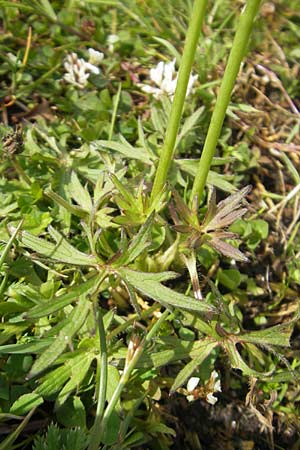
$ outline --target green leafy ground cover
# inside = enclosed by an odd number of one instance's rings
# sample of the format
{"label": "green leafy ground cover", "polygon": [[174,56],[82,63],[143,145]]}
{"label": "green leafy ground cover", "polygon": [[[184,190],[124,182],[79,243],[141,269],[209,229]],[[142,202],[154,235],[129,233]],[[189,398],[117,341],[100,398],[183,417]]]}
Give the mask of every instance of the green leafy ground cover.
{"label": "green leafy ground cover", "polygon": [[209,175],[205,194],[198,204],[190,200],[192,185],[243,2],[209,2],[192,72],[196,77],[187,98],[167,183],[153,202],[150,194],[172,104],[172,92],[161,92],[149,76],[159,61],[180,63],[192,2],[87,0],[58,2],[38,1],[1,1],[1,123],[0,238],[0,311],[2,318],[0,325],[0,449],[151,449],[286,448],[287,443],[298,443],[299,359],[298,301],[300,278],[299,253],[299,92],[299,55],[300,18],[295,2],[264,2],[256,19],[249,49],[238,78]]}

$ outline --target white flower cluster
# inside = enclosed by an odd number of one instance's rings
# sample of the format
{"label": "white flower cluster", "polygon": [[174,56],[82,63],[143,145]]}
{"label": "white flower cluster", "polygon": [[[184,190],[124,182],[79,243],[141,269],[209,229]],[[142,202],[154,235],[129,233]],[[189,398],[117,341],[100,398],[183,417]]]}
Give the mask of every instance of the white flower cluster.
{"label": "white flower cluster", "polygon": [[104,54],[93,49],[89,48],[88,50],[89,54],[89,59],[87,63],[83,58],[79,58],[77,54],[73,52],[66,57],[64,61],[64,67],[66,72],[63,79],[67,82],[82,89],[86,86],[88,79],[91,73],[98,75],[100,73],[100,69],[97,66],[100,64],[104,57]]}
{"label": "white flower cluster", "polygon": [[[219,377],[218,373],[214,369],[207,384],[209,387],[210,392],[206,393],[206,400],[209,404],[214,405],[217,401],[218,399],[213,394],[217,392],[222,392],[221,385],[221,381],[218,379]],[[187,395],[187,401],[192,401],[196,399],[192,393],[196,388],[200,380],[200,378],[196,377],[191,377],[188,382],[187,385],[187,391],[191,394]]]}
{"label": "white flower cluster", "polygon": [[[175,64],[176,60],[175,59],[171,62],[167,63],[159,62],[156,67],[150,70],[150,80],[157,86],[153,86],[146,84],[139,83],[139,86],[143,92],[151,94],[157,99],[159,99],[165,95],[169,96],[172,101],[174,96],[178,78],[178,74],[175,69]],[[189,79],[186,96],[190,94],[195,81],[197,80],[198,76],[191,74]]]}

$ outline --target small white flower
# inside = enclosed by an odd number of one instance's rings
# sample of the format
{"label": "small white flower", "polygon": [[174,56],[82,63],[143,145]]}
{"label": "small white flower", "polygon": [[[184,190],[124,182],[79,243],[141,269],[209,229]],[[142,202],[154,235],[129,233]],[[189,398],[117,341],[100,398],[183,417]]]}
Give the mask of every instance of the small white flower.
{"label": "small white flower", "polygon": [[218,374],[216,370],[213,370],[210,376],[211,379],[214,380],[218,378]]}
{"label": "small white flower", "polygon": [[217,371],[213,370],[211,374],[209,379],[203,387],[198,388],[198,383],[199,385],[200,378],[196,377],[192,377],[188,380],[187,387],[185,392],[187,400],[191,402],[199,398],[205,398],[209,404],[214,405],[219,399],[213,395],[217,392],[222,392],[221,385]]}
{"label": "small white flower", "polygon": [[104,54],[101,52],[97,51],[92,48],[89,48],[88,50],[89,56],[89,60],[87,64],[94,65],[99,65],[102,61],[104,57]]}
{"label": "small white flower", "polygon": [[109,36],[108,34],[107,41],[108,45],[108,49],[110,53],[113,53],[114,49],[114,45],[119,41],[119,37],[115,34],[110,34]]}
{"label": "small white flower", "polygon": [[214,405],[219,400],[214,394],[217,392],[222,392],[221,385],[221,381],[220,381],[218,372],[215,370],[213,370],[209,378],[203,386],[199,385],[200,377],[192,377],[188,380],[186,389],[180,389],[181,392],[185,394],[186,398],[190,403],[200,398],[205,398],[209,404]]}
{"label": "small white flower", "polygon": [[210,404],[214,406],[217,401],[218,400],[217,397],[214,397],[213,393],[209,393],[206,397],[206,401]]}
{"label": "small white flower", "polygon": [[221,381],[219,380],[217,380],[214,387],[215,392],[222,392],[221,385]]}
{"label": "small white flower", "polygon": [[[175,64],[176,60],[175,59],[169,63],[159,62],[155,68],[150,69],[150,79],[156,86],[149,85],[140,83],[139,86],[142,90],[142,91],[153,95],[155,99],[160,99],[162,96],[167,95],[173,100],[176,88],[178,77],[178,75],[175,69]],[[196,75],[190,75],[188,83],[187,91],[186,96],[190,94],[194,83],[198,76]]]}
{"label": "small white flower", "polygon": [[96,75],[100,74],[100,69],[94,65],[88,62],[86,62],[85,65],[86,70],[88,70],[92,73],[96,74]]}
{"label": "small white flower", "polygon": [[217,402],[218,398],[213,395],[216,392],[222,392],[220,379],[218,379],[219,375],[216,370],[213,370],[213,371],[208,382],[209,388],[211,391],[206,396],[206,401],[210,404],[214,405]]}
{"label": "small white flower", "polygon": [[213,392],[222,392],[221,386],[221,382],[219,378],[219,375],[216,370],[213,370],[212,374],[211,372],[210,381],[213,382],[214,382],[213,387]]}
{"label": "small white flower", "polygon": [[103,58],[103,54],[92,49],[89,49],[90,58],[88,62],[81,58],[74,52],[66,56],[64,63],[64,67],[66,72],[63,78],[65,81],[78,87],[81,89],[85,87],[87,83],[89,77],[91,73],[98,75],[100,73],[100,69],[90,62],[93,61],[99,63]]}
{"label": "small white flower", "polygon": [[[195,390],[199,383],[200,379],[199,377],[191,377],[188,381],[187,385],[187,389],[188,393],[192,393]],[[193,402],[195,399],[194,395],[192,394],[190,394],[186,396],[186,398],[189,402]]]}
{"label": "small white flower", "polygon": [[194,84],[198,77],[198,75],[193,75],[191,74],[189,78],[187,89],[186,97],[189,96],[192,90]]}
{"label": "small white flower", "polygon": [[196,377],[191,377],[188,381],[187,386],[187,390],[190,392],[194,390],[197,386],[199,384],[200,378]]}

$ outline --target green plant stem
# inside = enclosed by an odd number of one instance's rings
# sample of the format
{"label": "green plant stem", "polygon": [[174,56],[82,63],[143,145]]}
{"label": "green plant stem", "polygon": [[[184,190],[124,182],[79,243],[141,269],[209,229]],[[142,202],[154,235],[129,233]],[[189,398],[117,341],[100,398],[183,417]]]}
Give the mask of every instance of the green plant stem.
{"label": "green plant stem", "polygon": [[25,172],[16,158],[12,157],[11,160],[12,164],[20,178],[21,179],[26,183],[28,187],[31,187],[32,183],[30,179],[26,174]]}
{"label": "green plant stem", "polygon": [[158,331],[161,325],[166,319],[169,314],[169,310],[165,310],[164,312],[144,338],[137,349],[136,349],[132,358],[128,365],[124,370],[117,387],[105,411],[101,425],[99,433],[99,441],[101,441],[104,431],[107,428],[108,422],[115,407],[120,398],[122,392],[128,382],[132,372],[136,366],[142,355],[147,345],[155,335]]}
{"label": "green plant stem", "polygon": [[21,433],[28,424],[32,416],[36,410],[35,406],[25,417],[17,428],[9,434],[9,436],[0,443],[0,450],[10,450],[15,447],[13,445],[16,440]]}
{"label": "green plant stem", "polygon": [[114,99],[113,111],[111,121],[108,139],[111,140],[112,140],[114,127],[117,115],[118,108],[120,100],[122,84],[120,83],[119,82],[118,90],[116,95]]}
{"label": "green plant stem", "polygon": [[91,434],[90,444],[89,445],[88,450],[98,450],[100,442],[100,436],[98,432],[100,428],[103,415],[106,398],[107,388],[107,351],[105,330],[103,320],[102,312],[101,312],[100,307],[97,312],[97,319],[99,335],[100,343],[100,351],[101,355],[100,360],[100,369],[99,386],[97,407],[95,420]]}
{"label": "green plant stem", "polygon": [[107,341],[109,342],[110,341],[121,333],[134,323],[137,319],[145,319],[149,317],[154,311],[159,309],[160,305],[156,303],[153,305],[148,309],[142,312],[141,316],[138,314],[134,314],[123,323],[112,330],[107,336]]}
{"label": "green plant stem", "polygon": [[195,0],[186,37],[182,59],[179,70],[177,85],[165,136],[164,144],[162,148],[159,162],[151,194],[151,202],[160,194],[166,182],[168,171],[172,161],[175,145],[183,109],[190,74],[203,21],[207,0]]}
{"label": "green plant stem", "polygon": [[19,223],[16,228],[13,232],[9,240],[5,246],[2,253],[0,257],[0,271],[2,268],[2,266],[9,252],[9,251],[15,240],[19,231],[21,228],[24,221],[23,218]]}
{"label": "green plant stem", "polygon": [[230,53],[218,96],[211,119],[202,154],[199,162],[198,169],[194,182],[192,190],[191,203],[196,195],[199,201],[201,199],[217,144],[221,131],[227,108],[228,107],[231,95],[246,49],[253,25],[254,20],[259,8],[260,0],[248,0],[245,10],[241,15]]}

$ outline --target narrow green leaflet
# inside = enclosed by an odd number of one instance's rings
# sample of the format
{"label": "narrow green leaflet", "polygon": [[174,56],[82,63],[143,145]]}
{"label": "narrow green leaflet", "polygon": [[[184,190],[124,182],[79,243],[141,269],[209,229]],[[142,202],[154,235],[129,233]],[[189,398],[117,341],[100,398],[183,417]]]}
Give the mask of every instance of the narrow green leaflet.
{"label": "narrow green leaflet", "polygon": [[135,159],[139,160],[148,165],[151,165],[152,163],[145,149],[141,148],[135,148],[132,146],[123,138],[123,142],[110,141],[100,140],[93,142],[94,145],[99,147],[106,148],[116,151],[124,155],[130,159]]}
{"label": "narrow green leaflet", "polygon": [[22,225],[23,221],[22,219],[13,233],[9,240],[6,244],[1,254],[0,259],[0,270],[1,270],[3,263],[4,263],[10,249]]}
{"label": "narrow green leaflet", "polygon": [[182,57],[180,53],[178,51],[172,44],[172,43],[165,39],[161,38],[162,37],[153,36],[153,40],[154,40],[165,46],[166,48],[174,58],[176,58],[177,63],[180,64]]}
{"label": "narrow green leaflet", "polygon": [[[110,364],[109,363],[107,367],[108,375],[108,382],[107,387],[106,398],[107,402],[109,402],[113,396],[114,393],[117,388],[118,385],[120,380],[120,375],[118,369]],[[117,412],[120,412],[121,408],[120,398],[117,403],[115,408]]]}
{"label": "narrow green leaflet", "polygon": [[53,8],[49,0],[40,0],[40,4],[39,7],[43,9],[43,10],[51,20],[55,22],[57,21],[57,17]]}
{"label": "narrow green leaflet", "polygon": [[89,311],[90,305],[88,301],[85,296],[81,296],[77,306],[73,310],[70,315],[68,319],[68,323],[62,328],[54,342],[50,345],[48,349],[36,360],[32,367],[28,376],[29,379],[33,377],[48,367],[62,354],[68,343],[71,343],[73,337],[76,333],[81,328],[84,323],[86,318]]}
{"label": "narrow green leaflet", "polygon": [[[203,351],[203,341],[195,341],[193,342],[176,339],[176,344],[171,348],[167,348],[163,350],[156,352],[145,352],[136,367],[149,368],[156,367],[154,368],[162,367],[180,360],[190,358],[197,358],[199,353]],[[164,347],[168,347],[168,341],[164,342]]]}
{"label": "narrow green leaflet", "polygon": [[116,175],[112,174],[111,174],[110,178],[117,189],[127,203],[129,205],[124,205],[127,206],[134,205],[135,201],[135,199],[134,195],[130,194],[132,193],[126,189],[120,181],[118,177]]}
{"label": "narrow green leaflet", "polygon": [[[57,204],[60,206],[69,213],[74,215],[80,218],[84,218],[88,217],[88,213],[81,207],[70,203],[61,196],[55,192],[50,189],[46,189],[44,192],[45,195],[50,198]],[[70,201],[71,203],[71,198]]]}
{"label": "narrow green leaflet", "polygon": [[50,301],[41,305],[37,305],[25,313],[21,314],[21,319],[37,319],[51,314],[60,310],[71,303],[79,298],[79,296],[87,293],[95,288],[99,279],[99,276],[95,276],[78,286],[72,287],[67,293],[57,297],[53,297]]}
{"label": "narrow green leaflet", "polygon": [[92,259],[93,263],[97,263],[97,259],[93,256],[91,255],[87,255],[81,252],[80,252],[67,242],[67,240],[56,230],[51,226],[49,226],[48,230],[51,237],[56,241],[57,245],[59,245],[61,251],[69,255],[70,260],[72,260],[72,258],[75,258],[78,265],[92,265],[91,261]]}
{"label": "narrow green leaflet", "polygon": [[170,435],[174,437],[176,437],[176,433],[175,430],[174,430],[163,423],[159,423],[155,422],[157,423],[151,423],[150,426],[147,427],[147,431],[150,433],[161,433]]}
{"label": "narrow green leaflet", "polygon": [[84,188],[80,182],[76,173],[76,172],[72,171],[71,175],[71,179],[69,184],[68,187],[69,193],[71,196],[85,211],[90,212],[92,211],[93,205],[89,192]]}
{"label": "narrow green leaflet", "polygon": [[[216,187],[226,192],[232,193],[236,191],[235,186],[231,183],[222,175],[214,171],[210,170],[208,174],[207,183]],[[179,159],[174,161],[179,167],[183,171],[195,177],[197,172],[197,166],[196,162],[199,160],[191,159],[193,160],[183,159]]]}
{"label": "narrow green leaflet", "polygon": [[34,392],[46,398],[51,396],[60,390],[64,383],[69,379],[71,372],[70,367],[63,365],[57,368],[44,376],[41,380],[41,384],[36,388]]}
{"label": "narrow green leaflet", "polygon": [[152,223],[153,223],[153,213],[148,218],[144,224],[140,229],[138,233],[133,239],[130,244],[127,250],[125,250],[122,254],[113,264],[114,267],[122,265],[127,265],[132,262],[147,248],[148,244],[148,239],[150,235]]}
{"label": "narrow green leaflet", "polygon": [[204,106],[202,106],[199,108],[192,114],[186,119],[184,123],[176,140],[176,141],[175,147],[176,149],[182,139],[191,132],[191,131],[196,125],[200,117],[204,111],[205,110]]}
{"label": "narrow green leaflet", "polygon": [[[175,291],[162,285],[159,281],[163,281],[163,279],[158,279],[157,275],[163,276],[164,273],[159,274],[153,273],[146,273],[135,271],[123,267],[118,270],[119,275],[126,281],[137,289],[141,293],[157,301],[166,307],[170,306],[184,309],[185,310],[200,312],[212,312],[216,309],[214,307],[204,302],[196,300],[190,297]],[[171,278],[165,278],[166,280]]]}
{"label": "narrow green leaflet", "polygon": [[255,343],[259,345],[268,345],[288,347],[290,346],[290,339],[293,329],[294,321],[282,324],[262,330],[256,331],[251,332],[239,335],[238,337],[240,341]]}
{"label": "narrow green leaflet", "polygon": [[65,385],[58,395],[56,402],[56,409],[63,405],[71,393],[78,388],[84,379],[86,375],[95,356],[92,352],[87,352],[83,354],[81,353],[74,358],[69,360],[64,364],[69,367],[71,373],[69,381]]}
{"label": "narrow green leaflet", "polygon": [[0,324],[0,346],[11,338],[16,335],[18,335],[24,332],[28,326],[28,324],[24,325],[10,324],[9,324],[4,323]]}
{"label": "narrow green leaflet", "polygon": [[123,282],[125,285],[129,295],[130,301],[137,314],[141,317],[142,312],[141,311],[140,304],[139,306],[135,290],[134,289],[130,284],[124,282],[124,279]]}
{"label": "narrow green leaflet", "polygon": [[183,314],[184,316],[182,320],[182,323],[186,326],[192,327],[200,331],[200,333],[217,338],[219,336],[218,335],[214,329],[214,327],[210,325],[199,317],[196,316],[192,313],[186,312],[186,310]]}
{"label": "narrow green leaflet", "polygon": [[20,354],[37,353],[41,353],[43,350],[51,345],[54,339],[53,338],[49,338],[37,339],[37,338],[30,342],[23,344],[12,344],[0,346],[0,354]]}
{"label": "narrow green leaflet", "polygon": [[203,363],[204,360],[208,357],[211,352],[219,343],[215,341],[213,341],[209,338],[205,338],[201,343],[201,347],[198,348],[199,355],[192,359],[178,374],[171,388],[171,393],[174,392],[187,381],[187,379],[191,377],[193,373],[199,365]]}
{"label": "narrow green leaflet", "polygon": [[134,277],[136,273],[138,275],[136,275],[140,280],[140,278],[144,280],[149,281],[162,282],[177,278],[178,274],[175,272],[170,271],[160,272],[139,272],[123,267],[119,269],[118,268],[118,273],[124,273],[124,277],[126,272],[128,272],[130,277],[130,273]]}
{"label": "narrow green leaflet", "polygon": [[[296,381],[299,383],[300,377],[300,373],[298,369],[297,371],[290,369],[284,369],[277,373],[272,373],[272,377],[271,379],[272,383],[282,383]],[[263,379],[270,382],[270,377],[260,377]]]}
{"label": "narrow green leaflet", "polygon": [[266,377],[270,376],[272,372],[259,372],[250,368],[245,362],[242,358],[236,347],[235,343],[228,340],[227,339],[224,343],[223,341],[223,346],[227,353],[229,357],[231,364],[232,367],[241,370],[245,375],[257,377],[257,378]]}
{"label": "narrow green leaflet", "polygon": [[4,206],[3,204],[0,208],[0,217],[5,217],[11,212],[19,208],[18,202],[13,202]]}
{"label": "narrow green leaflet", "polygon": [[10,413],[18,415],[23,415],[33,408],[38,406],[43,403],[43,398],[39,395],[33,392],[32,393],[28,393],[20,396],[13,404],[10,409]]}
{"label": "narrow green leaflet", "polygon": [[104,314],[103,319],[103,323],[105,331],[106,332],[108,331],[113,321],[116,311],[114,309],[110,309]]}
{"label": "narrow green leaflet", "polygon": [[85,254],[79,251],[68,243],[61,234],[56,231],[51,227],[49,227],[49,232],[55,239],[57,243],[55,244],[49,242],[44,239],[39,238],[26,231],[19,232],[18,237],[19,241],[23,246],[27,247],[41,255],[51,259],[73,265],[86,265],[91,266],[97,264],[97,260],[94,256]]}

